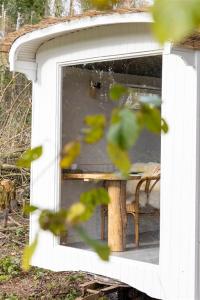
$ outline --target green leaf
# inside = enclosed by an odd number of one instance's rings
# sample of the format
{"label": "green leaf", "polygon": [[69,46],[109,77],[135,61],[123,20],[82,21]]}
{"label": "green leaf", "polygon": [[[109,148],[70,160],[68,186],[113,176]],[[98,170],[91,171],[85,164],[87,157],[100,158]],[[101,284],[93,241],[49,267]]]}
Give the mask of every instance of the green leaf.
{"label": "green leaf", "polygon": [[119,0],[86,0],[84,1],[83,1],[85,5],[87,8],[87,9],[104,10],[109,10],[113,8],[113,6],[119,2]]}
{"label": "green leaf", "polygon": [[108,205],[109,201],[110,201],[108,193],[104,188],[96,188],[98,189],[93,189],[89,191],[85,192],[81,194],[80,201],[85,207],[86,208],[80,219],[83,221],[87,221],[91,218],[94,213],[95,210],[98,205]]}
{"label": "green leaf", "polygon": [[79,202],[72,204],[69,209],[67,214],[67,218],[66,218],[68,223],[74,224],[81,221],[81,219],[85,213],[86,211],[86,207],[83,203]]}
{"label": "green leaf", "polygon": [[173,1],[165,0],[155,0],[152,8],[152,12],[154,20],[153,27],[154,32],[158,40],[162,43],[169,41],[179,42],[188,35],[192,33],[196,29],[198,29],[200,22],[200,0],[177,0]]}
{"label": "green leaf", "polygon": [[25,205],[24,210],[23,208],[23,213],[28,215],[29,214],[34,212],[39,209],[38,207],[31,205]]}
{"label": "green leaf", "polygon": [[30,268],[30,263],[33,255],[36,249],[38,242],[38,234],[35,238],[35,239],[31,244],[26,246],[23,253],[22,260],[22,268],[24,271],[28,271]]}
{"label": "green leaf", "polygon": [[98,189],[93,189],[89,191],[82,193],[80,199],[81,203],[83,203],[87,205],[89,204],[94,206],[101,205],[106,205],[108,204],[110,199],[109,198],[108,192],[103,188],[96,188]]}
{"label": "green leaf", "polygon": [[109,247],[101,242],[95,240],[89,237],[85,230],[82,227],[78,226],[74,228],[78,233],[82,240],[95,251],[102,260],[107,261],[109,260],[109,257],[111,252]]}
{"label": "green leaf", "polygon": [[166,133],[170,130],[169,129],[167,122],[166,123],[165,119],[161,118],[161,128],[164,133]]}
{"label": "green leaf", "polygon": [[69,168],[76,159],[80,154],[81,147],[80,142],[76,141],[72,142],[71,142],[65,145],[63,149],[62,159],[60,163],[60,167],[63,168]]}
{"label": "green leaf", "polygon": [[109,143],[115,145],[122,150],[127,150],[131,148],[136,141],[138,137],[139,133],[139,127],[137,121],[137,119],[134,112],[133,112],[127,108],[124,108],[120,110],[115,110],[112,115],[111,125],[110,126],[107,135],[107,139]]}
{"label": "green leaf", "polygon": [[104,115],[100,114],[98,115],[89,115],[85,117],[84,121],[85,123],[88,127],[83,129],[82,131],[84,134],[84,140],[86,143],[90,143],[90,144],[98,142],[103,136],[106,123],[106,120]]}
{"label": "green leaf", "polygon": [[123,95],[128,93],[128,89],[124,86],[119,84],[115,84],[113,85],[112,85],[109,91],[109,98],[110,96],[111,100],[116,101],[120,99]]}
{"label": "green leaf", "polygon": [[66,222],[68,211],[63,209],[62,209],[57,212],[55,212],[48,210],[43,210],[40,215],[39,218],[39,222],[40,226],[43,230],[47,230],[54,234],[54,235],[58,235],[57,236],[66,232],[67,230],[66,226]]}
{"label": "green leaf", "polygon": [[23,168],[30,168],[32,162],[36,160],[41,157],[43,150],[42,146],[39,146],[32,149],[29,149],[22,154],[21,158],[17,161],[16,165]]}
{"label": "green leaf", "polygon": [[143,104],[141,110],[138,114],[138,119],[140,124],[150,131],[154,133],[159,133],[162,131],[163,133],[167,133],[168,129],[168,126],[165,120],[161,118],[161,115],[159,110],[151,105]]}
{"label": "green leaf", "polygon": [[107,146],[107,151],[110,158],[112,162],[120,171],[124,176],[127,176],[130,171],[131,165],[131,163],[129,157],[128,152],[123,150],[117,146],[110,143]]}

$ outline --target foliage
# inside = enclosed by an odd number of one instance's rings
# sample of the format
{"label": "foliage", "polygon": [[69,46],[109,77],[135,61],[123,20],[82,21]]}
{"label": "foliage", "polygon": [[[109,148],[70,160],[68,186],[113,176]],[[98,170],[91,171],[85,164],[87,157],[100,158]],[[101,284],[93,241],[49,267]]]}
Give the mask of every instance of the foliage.
{"label": "foliage", "polygon": [[84,274],[80,273],[74,273],[76,274],[71,274],[68,279],[68,281],[72,283],[78,281],[83,280],[85,278]]}
{"label": "foliage", "polygon": [[30,261],[32,257],[33,253],[34,253],[38,243],[38,235],[37,235],[34,240],[31,244],[25,247],[22,259],[22,267],[24,271],[28,271],[29,269]]}
{"label": "foliage", "polygon": [[20,300],[15,294],[11,294],[9,295],[4,295],[2,298],[0,295],[0,300]]}
{"label": "foliage", "polygon": [[43,150],[42,146],[39,146],[32,149],[29,149],[23,153],[23,154],[19,160],[17,162],[17,166],[26,168],[30,168],[31,162],[34,162],[32,161],[36,160],[41,157]]}
{"label": "foliage", "polygon": [[106,123],[106,120],[104,115],[89,115],[87,116],[86,116],[84,121],[88,128],[85,128],[82,130],[85,135],[84,137],[84,141],[87,143],[91,143],[90,144],[98,142],[103,136]]}
{"label": "foliage", "polygon": [[16,276],[20,273],[21,269],[20,267],[20,263],[19,259],[16,259],[12,257],[8,256],[1,259],[0,260],[0,281],[8,280],[9,279]]}
{"label": "foliage", "polygon": [[114,8],[112,7],[116,5],[120,2],[122,2],[123,1],[115,0],[83,0],[81,1],[83,9],[87,10],[90,9],[94,9],[94,8],[98,10],[108,10]]}
{"label": "foliage", "polygon": [[[85,242],[104,260],[108,260],[109,258],[110,251],[108,246],[92,239],[87,234],[80,225],[81,223],[86,221],[90,219],[98,205],[107,205],[109,202],[109,197],[106,190],[99,188],[86,192],[81,195],[80,202],[73,204],[67,209],[62,209],[56,212],[49,210],[40,210],[39,222],[41,229],[49,231],[55,235],[67,234],[69,228],[73,227],[75,231],[79,234],[80,238]],[[25,248],[23,255],[22,266],[25,271],[29,271],[29,265],[33,254],[36,248],[38,241],[38,235],[35,239],[30,245]],[[34,211],[39,208],[33,206],[33,211]],[[29,207],[29,210],[32,211],[32,207]]]}
{"label": "foliage", "polygon": [[81,148],[80,142],[76,141],[68,143],[64,146],[63,151],[62,158],[60,164],[61,168],[67,168],[71,166],[71,165],[78,156],[79,156]]}
{"label": "foliage", "polygon": [[47,3],[47,0],[0,0],[0,6],[4,5],[4,9],[6,10],[7,14],[11,19],[14,24],[16,24],[17,17],[19,12],[24,18],[25,23],[30,23],[28,22],[34,23],[38,22],[43,16],[44,18],[45,11],[45,7]]}
{"label": "foliage", "polygon": [[128,93],[128,89],[124,86],[119,84],[115,84],[111,86],[109,91],[109,95],[111,99],[111,100],[116,101],[120,99],[123,95]]}
{"label": "foliage", "polygon": [[63,299],[66,300],[74,300],[78,298],[79,294],[79,293],[76,289],[72,288],[70,288],[70,291],[69,289],[67,296]]}
{"label": "foliage", "polygon": [[121,149],[121,148],[116,145],[109,143],[107,146],[107,151],[111,161],[121,172],[125,177],[128,173],[130,169],[131,165],[130,158],[129,160],[128,152]]}
{"label": "foliage", "polygon": [[6,275],[2,274],[1,276],[0,274],[0,283],[3,282],[7,281],[11,278],[10,275]]}
{"label": "foliage", "polygon": [[109,201],[109,197],[107,191],[103,188],[99,188],[97,189],[93,189],[87,192],[82,193],[80,197],[80,203],[84,205],[85,206],[85,210],[80,217],[80,221],[87,221],[90,219],[94,212],[96,207],[99,205],[108,205]]}
{"label": "foliage", "polygon": [[25,206],[23,210],[23,214],[26,214],[27,215],[34,212],[38,209],[37,207],[33,205],[27,205],[29,204],[25,205]]}
{"label": "foliage", "polygon": [[34,268],[33,271],[34,275],[34,279],[36,280],[44,277],[44,276],[47,272],[48,271],[41,268]]}
{"label": "foliage", "polygon": [[77,232],[83,241],[93,249],[99,256],[102,260],[107,261],[109,260],[110,250],[108,246],[107,245],[100,242],[89,237],[85,230],[79,226],[75,227],[75,228]]}
{"label": "foliage", "polygon": [[179,1],[159,0],[155,0],[152,8],[152,12],[155,22],[153,25],[153,29],[156,36],[161,43],[168,41],[178,42],[198,28],[200,24],[200,0],[187,0]]}
{"label": "foliage", "polygon": [[18,153],[18,157],[26,149],[30,146],[31,124],[31,84],[23,75],[18,73],[14,74],[10,73],[6,67],[1,66],[0,71],[1,71],[0,82],[0,149],[1,157],[8,157]]}
{"label": "foliage", "polygon": [[56,212],[54,212],[50,210],[42,210],[41,215],[40,213],[39,221],[40,227],[44,230],[48,230],[55,235],[60,235],[64,232],[65,232],[66,225],[67,211],[63,209]]}
{"label": "foliage", "polygon": [[[200,0],[176,0],[172,1],[166,0],[154,0],[152,6],[150,10],[153,16],[154,22],[152,27],[156,37],[162,44],[167,41],[178,42],[182,41],[185,37],[191,34],[194,30],[198,30],[200,23],[200,9],[199,11],[200,4]],[[124,1],[118,0],[89,0],[85,3],[86,8],[94,8],[98,10],[107,10],[112,9],[123,4]]]}
{"label": "foliage", "polygon": [[125,107],[125,108],[113,110],[112,115],[110,128],[109,128],[107,136],[108,142],[116,146],[122,150],[129,150],[133,145],[137,139],[139,132],[139,127],[137,121],[136,114],[132,111],[129,109]]}
{"label": "foliage", "polygon": [[160,111],[156,108],[146,104],[142,104],[141,109],[141,110],[138,114],[138,121],[140,124],[140,126],[145,128],[154,133],[160,133],[161,131],[165,133],[169,132],[168,131],[168,126],[166,122],[162,117],[161,119]]}

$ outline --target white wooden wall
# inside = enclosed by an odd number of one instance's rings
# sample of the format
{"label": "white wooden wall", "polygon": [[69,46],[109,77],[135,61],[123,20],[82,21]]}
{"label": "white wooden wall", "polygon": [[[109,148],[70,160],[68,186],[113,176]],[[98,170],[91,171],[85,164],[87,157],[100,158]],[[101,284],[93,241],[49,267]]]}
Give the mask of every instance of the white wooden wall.
{"label": "white wooden wall", "polygon": [[[163,113],[170,125],[170,133],[162,139],[162,170],[161,193],[161,231],[160,264],[156,265],[115,257],[111,257],[110,263],[104,263],[92,252],[60,246],[59,241],[50,234],[45,232],[41,232],[39,246],[33,260],[34,265],[55,270],[83,270],[100,274],[118,279],[156,298],[171,300],[189,300],[199,299],[197,286],[199,266],[198,256],[199,246],[198,208],[199,192],[199,89],[197,85],[199,81],[199,52],[177,50],[172,53],[164,53],[163,58]],[[88,29],[54,39],[44,44],[38,49],[37,56],[38,69],[37,74],[37,80],[33,85],[33,111],[32,146],[43,144],[44,148],[44,155],[37,161],[33,163],[31,185],[31,202],[42,207],[56,210],[59,206],[60,171],[58,165],[58,158],[60,151],[60,111],[61,107],[60,86],[60,70],[62,65],[70,65],[81,63],[158,54],[162,54],[163,50],[154,40],[150,32],[149,24],[142,24],[111,25]],[[31,241],[37,230],[37,214],[31,216]]]}
{"label": "white wooden wall", "polygon": [[199,158],[199,93],[197,87],[199,83],[199,53],[197,52],[179,49],[171,51],[172,53],[163,56],[163,114],[169,123],[170,131],[162,140],[162,178],[161,201],[161,229],[160,264],[161,280],[163,284],[164,299],[199,299],[195,286],[198,273],[198,245],[197,232],[199,231],[198,218],[199,186]]}

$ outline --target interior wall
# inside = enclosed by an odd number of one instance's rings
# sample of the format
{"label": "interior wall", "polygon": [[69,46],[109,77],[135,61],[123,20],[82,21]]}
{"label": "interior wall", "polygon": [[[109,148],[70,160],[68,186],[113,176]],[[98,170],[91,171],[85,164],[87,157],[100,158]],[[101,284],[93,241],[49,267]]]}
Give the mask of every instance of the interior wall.
{"label": "interior wall", "polygon": [[[148,85],[160,87],[160,79],[150,77],[125,74],[114,74],[111,72],[101,72],[75,68],[63,67],[62,106],[62,141],[63,145],[72,140],[80,135],[80,130],[84,127],[83,120],[86,115],[91,114],[98,114],[102,113],[108,117],[114,105],[112,101],[108,97],[108,92],[110,84],[114,82],[125,84],[133,84]],[[103,138],[99,143],[92,145],[84,145],[81,151],[81,155],[77,161],[77,168],[90,171],[98,171],[109,172],[114,170],[107,156],[105,149],[106,142]],[[131,153],[132,162],[160,162],[160,136],[152,134],[144,130],[138,140]],[[62,197],[61,202],[62,208],[78,200],[81,193],[96,186],[97,184],[79,181],[66,181],[62,183],[61,193]],[[98,210],[94,217],[85,225],[88,232],[95,237],[100,237],[100,212]],[[141,231],[149,231],[154,230],[154,227],[159,225],[146,218],[144,222],[141,220]],[[101,81],[101,88],[94,91],[90,89],[90,84],[91,80],[94,82]],[[68,242],[74,241],[78,241],[77,237],[71,232],[68,237]],[[129,221],[128,230],[129,233],[133,233],[133,225]]]}

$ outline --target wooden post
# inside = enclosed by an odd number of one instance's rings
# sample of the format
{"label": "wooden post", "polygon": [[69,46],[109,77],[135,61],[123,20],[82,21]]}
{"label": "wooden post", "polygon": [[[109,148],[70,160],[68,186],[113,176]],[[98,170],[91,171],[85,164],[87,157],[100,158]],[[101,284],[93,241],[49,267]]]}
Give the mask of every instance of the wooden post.
{"label": "wooden post", "polygon": [[126,206],[126,181],[114,180],[112,181],[108,181],[108,191],[110,198],[110,202],[108,206],[108,244],[110,247],[112,252],[113,251],[119,252],[125,250],[126,228],[127,223]]}

